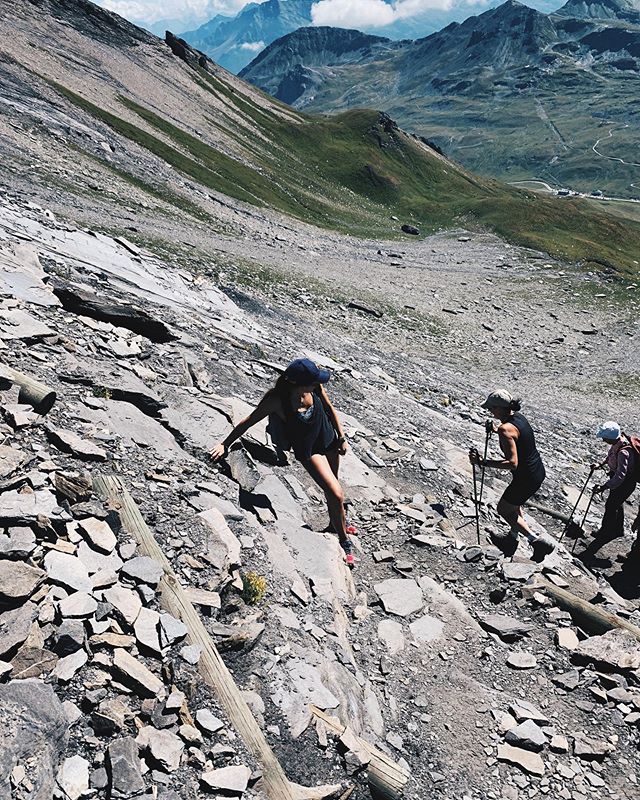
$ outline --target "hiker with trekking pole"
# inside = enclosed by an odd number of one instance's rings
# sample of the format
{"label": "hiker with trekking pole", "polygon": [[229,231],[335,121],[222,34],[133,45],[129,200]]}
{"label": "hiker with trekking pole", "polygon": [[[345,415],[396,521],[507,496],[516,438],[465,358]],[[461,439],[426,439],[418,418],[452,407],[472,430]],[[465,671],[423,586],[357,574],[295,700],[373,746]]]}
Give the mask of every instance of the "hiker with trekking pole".
{"label": "hiker with trekking pole", "polygon": [[296,457],[325,494],[332,529],[338,536],[346,564],[352,568],[355,564],[352,542],[349,536],[357,533],[356,528],[347,524],[344,505],[344,493],[338,478],[340,458],[348,450],[341,422],[325,388],[332,374],[327,370],[321,369],[310,359],[297,359],[290,363],[271,389],[267,391],[254,410],[233,429],[226,438],[211,451],[212,460],[217,461],[225,456],[231,444],[245,434],[253,425],[268,417],[269,421],[268,430],[281,450],[292,449]]}
{"label": "hiker with trekking pole", "polygon": [[604,545],[624,535],[624,505],[635,490],[640,476],[640,441],[637,437],[625,435],[616,421],[608,421],[602,424],[596,435],[610,446],[606,458],[599,464],[592,464],[592,470],[605,469],[609,477],[607,481],[594,487],[592,494],[594,496],[609,492],[605,505],[605,509],[600,528],[593,533],[593,540],[581,555],[593,556]]}
{"label": "hiker with trekking pole", "polygon": [[[534,534],[527,525],[522,510],[524,503],[539,490],[546,476],[544,465],[536,447],[534,433],[528,421],[520,411],[521,403],[505,390],[496,390],[491,393],[482,405],[498,422],[497,433],[504,458],[494,459],[481,458],[475,447],[470,450],[469,457],[472,465],[512,471],[512,480],[497,504],[497,512],[510,526],[509,536],[496,537],[495,543],[506,552],[513,554],[518,545],[518,534],[524,536],[531,545],[534,559],[540,561],[554,549],[553,543]],[[491,419],[488,424],[495,426]]]}

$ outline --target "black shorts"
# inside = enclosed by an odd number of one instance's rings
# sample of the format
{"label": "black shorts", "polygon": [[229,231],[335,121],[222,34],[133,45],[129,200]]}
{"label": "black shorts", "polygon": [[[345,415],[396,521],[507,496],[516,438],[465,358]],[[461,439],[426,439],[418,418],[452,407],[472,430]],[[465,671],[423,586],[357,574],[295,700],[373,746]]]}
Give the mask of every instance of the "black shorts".
{"label": "black shorts", "polygon": [[515,476],[511,483],[504,492],[501,499],[510,504],[516,506],[521,506],[535,494],[540,488],[545,479],[545,475],[535,477],[531,476]]}
{"label": "black shorts", "polygon": [[312,449],[312,455],[317,454],[325,455],[329,452],[337,447],[338,443],[338,437],[336,433],[333,438],[328,445],[324,445],[321,439],[319,438],[314,445]]}

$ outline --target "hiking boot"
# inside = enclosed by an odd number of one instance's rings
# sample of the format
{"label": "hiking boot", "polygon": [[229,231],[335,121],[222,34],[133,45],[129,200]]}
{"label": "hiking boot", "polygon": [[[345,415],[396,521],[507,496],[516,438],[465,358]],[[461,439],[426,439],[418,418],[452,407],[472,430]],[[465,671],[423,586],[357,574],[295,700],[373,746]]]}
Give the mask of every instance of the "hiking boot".
{"label": "hiking boot", "polygon": [[518,539],[510,535],[499,535],[492,531],[489,534],[490,541],[507,557],[513,556],[517,549],[518,545]]}
{"label": "hiking boot", "polygon": [[353,544],[348,538],[339,542],[344,552],[344,558],[345,562],[349,568],[355,568],[355,558],[353,554]]}
{"label": "hiking boot", "polygon": [[533,552],[532,560],[538,562],[542,562],[547,555],[554,551],[555,545],[551,542],[542,538],[538,538],[531,544]]}

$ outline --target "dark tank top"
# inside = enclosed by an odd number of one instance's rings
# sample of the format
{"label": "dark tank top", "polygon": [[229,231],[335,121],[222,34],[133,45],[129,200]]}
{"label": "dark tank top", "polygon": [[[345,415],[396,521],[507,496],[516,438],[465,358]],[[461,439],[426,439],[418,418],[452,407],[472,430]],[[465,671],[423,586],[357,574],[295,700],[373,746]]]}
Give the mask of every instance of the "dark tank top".
{"label": "dark tank top", "polygon": [[308,460],[314,452],[323,452],[330,448],[336,437],[335,431],[327,415],[319,390],[314,390],[313,395],[314,402],[307,415],[301,413],[291,407],[291,398],[283,399],[283,407],[286,423],[286,429],[294,454],[298,460],[303,461]]}
{"label": "dark tank top", "polygon": [[518,466],[514,473],[514,478],[531,479],[543,479],[545,475],[545,469],[542,460],[535,443],[535,438],[533,430],[525,417],[521,413],[516,412],[509,421],[512,424],[519,430],[519,436],[516,442],[516,446],[518,459]]}

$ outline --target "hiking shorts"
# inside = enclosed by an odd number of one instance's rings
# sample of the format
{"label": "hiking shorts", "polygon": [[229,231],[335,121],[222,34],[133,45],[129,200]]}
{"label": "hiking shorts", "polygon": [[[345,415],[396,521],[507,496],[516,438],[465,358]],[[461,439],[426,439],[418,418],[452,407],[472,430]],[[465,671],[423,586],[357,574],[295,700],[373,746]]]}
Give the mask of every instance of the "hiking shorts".
{"label": "hiking shorts", "polygon": [[544,472],[541,476],[518,476],[516,475],[503,494],[501,499],[510,504],[516,506],[521,506],[535,494],[540,489],[545,478]]}

